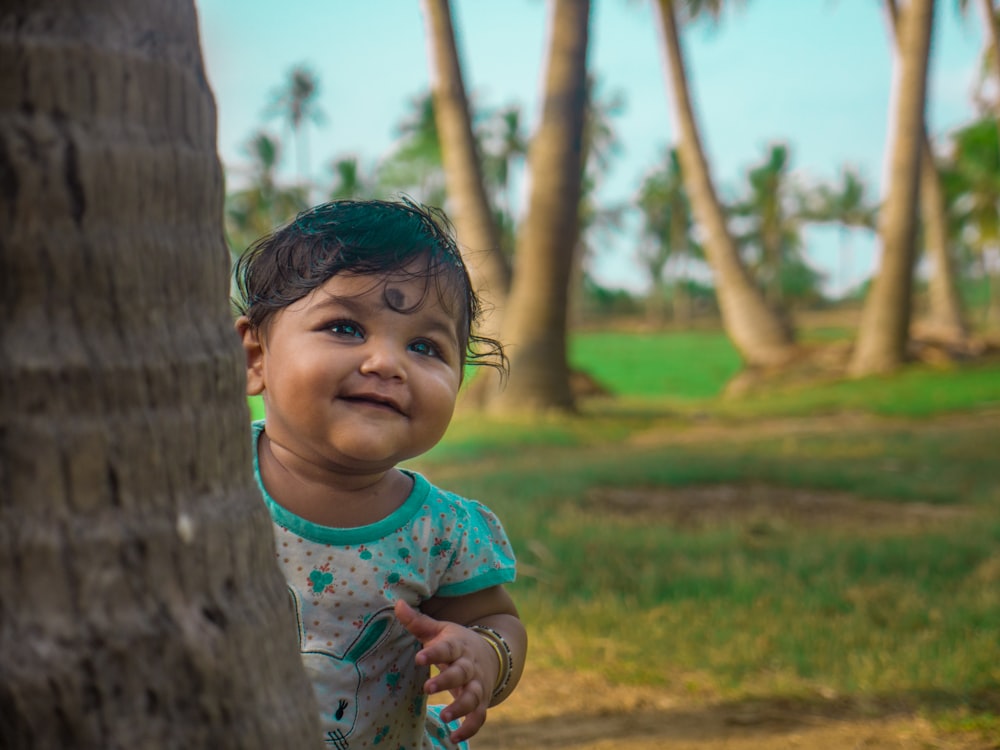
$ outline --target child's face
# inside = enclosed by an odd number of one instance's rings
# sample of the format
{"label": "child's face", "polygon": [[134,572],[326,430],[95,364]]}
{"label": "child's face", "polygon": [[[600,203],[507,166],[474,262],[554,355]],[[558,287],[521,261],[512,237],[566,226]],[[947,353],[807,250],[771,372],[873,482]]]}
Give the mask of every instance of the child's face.
{"label": "child's face", "polygon": [[430,449],[443,436],[452,416],[461,380],[463,354],[456,319],[441,305],[434,281],[397,276],[386,279],[367,275],[337,274],[301,300],[278,312],[269,322],[262,338],[243,328],[244,343],[248,356],[248,393],[263,394],[269,439],[292,451],[298,457],[321,468],[352,473],[382,471]]}

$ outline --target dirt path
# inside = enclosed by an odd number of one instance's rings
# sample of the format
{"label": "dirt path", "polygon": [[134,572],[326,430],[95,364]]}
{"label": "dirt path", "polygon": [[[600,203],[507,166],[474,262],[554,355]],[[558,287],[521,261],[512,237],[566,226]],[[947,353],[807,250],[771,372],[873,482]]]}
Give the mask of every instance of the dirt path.
{"label": "dirt path", "polygon": [[612,687],[593,676],[531,671],[530,667],[517,692],[506,703],[492,710],[487,724],[473,743],[474,750],[612,750],[773,750],[798,747],[807,750],[997,750],[1000,741],[945,734],[920,717],[898,708],[850,705],[835,701],[807,706],[778,701],[749,701],[734,703],[706,703],[680,698],[652,688]]}

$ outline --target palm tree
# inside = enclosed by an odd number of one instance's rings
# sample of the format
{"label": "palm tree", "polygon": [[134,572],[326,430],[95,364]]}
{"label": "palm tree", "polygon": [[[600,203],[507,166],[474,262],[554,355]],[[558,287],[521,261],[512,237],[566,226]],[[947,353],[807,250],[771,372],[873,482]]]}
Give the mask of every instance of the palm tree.
{"label": "palm tree", "polygon": [[763,162],[747,171],[749,194],[746,199],[737,203],[732,209],[733,215],[743,218],[747,229],[737,240],[740,245],[752,247],[757,253],[757,278],[772,309],[783,312],[785,305],[783,279],[786,262],[795,263],[801,248],[801,240],[799,232],[800,217],[793,208],[794,190],[789,177],[790,160],[788,146],[779,143],[771,145]]}
{"label": "palm tree", "polygon": [[621,231],[627,206],[623,204],[613,205],[602,204],[597,198],[597,190],[611,167],[615,157],[622,151],[612,120],[624,110],[625,102],[623,93],[617,90],[606,97],[601,96],[599,81],[588,75],[584,131],[584,167],[581,188],[578,243],[574,254],[570,282],[570,319],[579,318],[588,264],[599,248],[613,243],[606,241],[610,235]]}
{"label": "palm tree", "polygon": [[512,287],[504,320],[503,339],[509,348],[512,375],[506,388],[492,397],[490,408],[509,411],[573,410],[576,404],[570,388],[567,346],[568,284],[579,230],[579,208],[581,195],[587,89],[587,58],[590,0],[553,0],[549,19],[547,64],[541,121],[530,147],[528,166],[531,184],[527,213],[518,234]]}
{"label": "palm tree", "polygon": [[290,69],[285,84],[273,91],[271,101],[264,113],[270,117],[281,117],[289,126],[296,140],[297,171],[299,186],[304,189],[308,198],[310,193],[309,184],[310,163],[308,141],[307,123],[321,124],[324,120],[325,116],[318,104],[319,86],[318,76],[307,65],[299,64]]}
{"label": "palm tree", "polygon": [[[705,232],[704,251],[713,273],[725,331],[749,367],[782,364],[789,360],[795,349],[792,331],[782,318],[770,308],[741,261],[736,243],[729,230],[724,209],[716,193],[700,137],[689,90],[677,21],[676,0],[656,0],[668,72],[668,87],[673,99],[673,109],[677,123],[678,149],[685,181],[696,219]],[[684,5],[691,19],[705,11],[718,17],[722,4],[721,0],[691,0]]]}
{"label": "palm tree", "polygon": [[[639,258],[651,281],[651,290],[649,296],[649,315],[654,322],[662,322],[669,293],[666,277],[667,264],[673,259],[680,263],[692,251],[693,241],[691,237],[692,219],[690,205],[683,183],[677,149],[670,149],[662,163],[645,177],[639,189],[636,202],[642,216]],[[682,272],[678,274],[673,286],[674,320],[685,322],[690,314]]]}
{"label": "palm tree", "polygon": [[847,166],[840,170],[839,183],[832,185],[822,185],[801,198],[804,217],[808,221],[837,223],[839,231],[839,255],[840,259],[839,280],[842,293],[846,293],[852,272],[850,232],[857,229],[875,229],[878,208],[876,203],[869,200],[867,183],[855,168]]}
{"label": "palm tree", "polygon": [[226,235],[232,252],[238,256],[255,240],[291,218],[306,207],[307,199],[302,188],[288,188],[277,184],[276,169],[279,159],[281,146],[277,139],[261,130],[254,134],[245,147],[251,158],[249,174],[249,184],[241,190],[232,192],[226,197],[225,214]]}
{"label": "palm tree", "polygon": [[968,338],[969,333],[959,289],[944,192],[934,154],[925,131],[925,137],[922,147],[920,182],[920,208],[923,221],[923,240],[925,251],[932,264],[928,285],[929,298],[928,321],[935,335],[956,342],[961,342]]}
{"label": "palm tree", "polygon": [[905,359],[910,320],[922,147],[925,132],[924,117],[931,32],[933,24],[934,0],[909,0],[906,6],[900,8],[897,63],[899,67],[891,120],[895,124],[891,134],[888,190],[880,215],[879,235],[881,247],[880,265],[866,298],[856,343],[847,369],[854,378],[898,369]]}
{"label": "palm tree", "polygon": [[[955,264],[951,250],[946,203],[931,141],[924,122],[921,135],[920,176],[920,210],[923,223],[923,242],[926,254],[933,264],[929,280],[929,301],[928,322],[937,336],[960,342],[966,340],[969,332],[964,316],[955,273]],[[885,0],[894,39],[898,41],[899,30],[898,11],[894,0]]]}
{"label": "palm tree", "polygon": [[484,150],[483,159],[484,177],[501,231],[505,253],[512,254],[515,218],[516,212],[513,195],[514,182],[512,178],[516,168],[522,164],[528,153],[528,141],[523,131],[522,112],[519,104],[511,103],[492,113],[485,122],[479,138]]}
{"label": "palm tree", "polygon": [[346,155],[335,158],[328,164],[333,180],[328,191],[329,200],[352,199],[374,197],[375,191],[373,179],[364,175],[356,155]]}
{"label": "palm tree", "polygon": [[[3,155],[3,230],[0,234],[0,348],[5,363],[0,378],[0,463],[3,489],[0,495],[0,746],[7,748],[260,748],[316,746],[319,735],[315,702],[301,665],[284,582],[275,564],[271,525],[253,479],[242,361],[228,304],[229,259],[221,226],[223,183],[215,142],[215,108],[202,64],[194,2],[108,0],[96,6],[53,0],[25,0],[0,7],[3,97],[0,103],[0,151]],[[85,72],[92,95],[80,95],[81,71]]]}
{"label": "palm tree", "polygon": [[446,198],[445,181],[441,145],[436,123],[433,98],[430,92],[424,92],[410,99],[411,111],[397,128],[399,138],[394,149],[380,164],[377,171],[378,179],[377,189],[380,193],[405,192],[422,202],[430,205],[443,206]]}
{"label": "palm tree", "polygon": [[[998,12],[992,0],[978,0],[985,32],[984,68],[988,70],[983,76],[987,79],[992,79],[994,89],[990,103],[991,115],[1000,134],[1000,95],[995,90],[1000,84],[1000,24],[998,24]],[[976,243],[979,247],[985,273],[988,277],[990,293],[987,308],[987,322],[1000,326],[1000,269],[993,267],[1000,264],[1000,257],[991,262],[989,258],[1000,252],[996,247],[985,247],[981,241]],[[984,165],[987,171],[997,162],[988,160]],[[960,0],[960,7],[963,12],[966,8],[968,0]],[[971,164],[967,166],[975,173],[981,171]],[[980,174],[979,184],[986,182]]]}
{"label": "palm tree", "polygon": [[[987,64],[992,72],[992,76],[996,82],[1000,84],[1000,25],[998,25],[997,10],[992,0],[978,0],[978,4],[981,14],[985,33],[986,49],[985,56]],[[994,93],[994,115],[1000,128],[1000,98]],[[969,0],[959,0],[959,6],[962,13],[966,10]]]}
{"label": "palm tree", "polygon": [[979,258],[989,293],[986,311],[986,324],[1000,327],[1000,207],[1000,139],[994,122],[989,117],[953,132],[951,136],[952,147],[950,157],[942,168],[942,177],[953,215],[952,223],[960,234],[959,239],[965,242]]}
{"label": "palm tree", "polygon": [[503,253],[500,230],[488,198],[483,173],[482,158],[475,136],[456,43],[449,0],[423,0],[430,49],[433,109],[440,145],[452,221],[474,284],[480,291],[489,314],[482,322],[482,332],[492,336],[498,335],[510,281],[510,271]]}

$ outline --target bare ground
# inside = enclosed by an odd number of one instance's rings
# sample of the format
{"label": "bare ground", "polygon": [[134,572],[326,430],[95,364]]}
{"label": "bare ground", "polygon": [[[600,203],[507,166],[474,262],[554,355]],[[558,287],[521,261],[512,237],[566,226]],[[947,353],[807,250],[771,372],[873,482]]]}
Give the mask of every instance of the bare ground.
{"label": "bare ground", "polygon": [[996,750],[1000,745],[996,740],[944,733],[923,718],[888,702],[881,705],[831,700],[811,703],[776,700],[709,703],[671,695],[653,688],[611,686],[591,675],[534,671],[529,667],[517,691],[508,701],[492,710],[487,724],[473,742],[474,750],[533,750],[537,748],[572,750],[660,750],[756,750],[792,748],[815,750],[851,750],[864,748],[886,750]]}

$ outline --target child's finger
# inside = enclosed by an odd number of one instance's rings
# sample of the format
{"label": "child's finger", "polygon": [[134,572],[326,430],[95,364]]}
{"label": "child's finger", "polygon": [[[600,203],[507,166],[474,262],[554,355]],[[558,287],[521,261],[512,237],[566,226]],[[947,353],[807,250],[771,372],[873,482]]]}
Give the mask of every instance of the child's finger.
{"label": "child's finger", "polygon": [[450,691],[453,699],[451,703],[446,706],[441,715],[443,719],[450,722],[455,720],[465,718],[474,715],[481,710],[485,715],[485,707],[480,699],[477,698],[476,691],[470,691],[466,689]]}
{"label": "child's finger", "polygon": [[402,625],[421,642],[427,642],[437,636],[444,627],[442,623],[420,612],[401,599],[395,602],[395,615]]}
{"label": "child's finger", "polygon": [[464,660],[460,660],[452,663],[445,663],[438,661],[432,662],[438,665],[439,672],[428,681],[428,688],[434,693],[461,689],[464,694],[472,693],[474,702],[482,699],[483,691],[480,686],[480,682],[475,677],[472,665]]}
{"label": "child's finger", "polygon": [[[482,707],[476,707],[475,709],[464,713],[456,710],[456,715],[446,720],[450,721],[464,716],[462,723],[450,736],[451,740],[457,743],[471,738],[481,729],[485,722],[487,716],[486,709]],[[452,703],[446,710],[447,711],[454,707],[456,703]]]}

